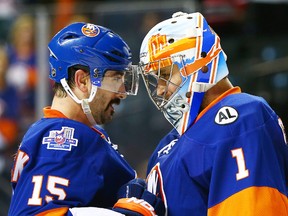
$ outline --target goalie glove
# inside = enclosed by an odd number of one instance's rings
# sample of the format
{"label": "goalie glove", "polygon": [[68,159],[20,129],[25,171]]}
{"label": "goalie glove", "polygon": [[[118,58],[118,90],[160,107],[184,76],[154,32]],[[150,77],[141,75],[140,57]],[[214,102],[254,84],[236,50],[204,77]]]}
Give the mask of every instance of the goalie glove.
{"label": "goalie glove", "polygon": [[165,207],[163,202],[160,198],[146,190],[146,185],[145,180],[137,178],[139,179],[134,179],[129,182],[121,187],[118,192],[118,202],[114,205],[113,210],[126,215],[127,216],[157,216],[155,215],[161,216],[165,215]]}

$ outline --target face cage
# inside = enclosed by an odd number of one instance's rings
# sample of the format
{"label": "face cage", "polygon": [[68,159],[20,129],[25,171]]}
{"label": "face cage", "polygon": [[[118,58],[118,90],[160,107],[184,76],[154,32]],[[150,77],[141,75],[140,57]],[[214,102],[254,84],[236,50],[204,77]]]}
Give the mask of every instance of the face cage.
{"label": "face cage", "polygon": [[137,66],[133,65],[134,66],[129,67],[129,69],[120,72],[115,75],[111,76],[104,76],[101,82],[101,86],[98,87],[98,88],[109,91],[114,92],[118,94],[133,95],[137,95],[138,91],[139,83],[139,76],[137,68]]}
{"label": "face cage", "polygon": [[[184,65],[183,56],[175,56],[171,57],[148,63],[149,64],[141,64],[140,62],[138,69],[141,74],[146,88],[149,96],[155,105],[159,110],[163,110],[164,106],[169,102],[185,83],[187,81],[187,77],[182,75],[183,74],[186,75],[186,71]],[[179,84],[174,83],[171,81],[173,73],[177,72],[181,76],[182,82]],[[159,96],[157,92],[159,82],[163,83],[165,83],[165,87],[164,92]],[[169,70],[169,74],[164,77],[161,73],[161,69],[162,71],[164,67],[167,72],[167,68]],[[169,86],[175,88],[173,93],[167,98],[168,94]],[[173,62],[167,66],[162,62],[169,62]],[[182,68],[182,74],[181,74],[179,69],[179,65],[181,65],[180,68]],[[155,68],[156,65],[156,70],[151,70],[151,68]],[[177,64],[176,62],[176,58],[178,58]]]}

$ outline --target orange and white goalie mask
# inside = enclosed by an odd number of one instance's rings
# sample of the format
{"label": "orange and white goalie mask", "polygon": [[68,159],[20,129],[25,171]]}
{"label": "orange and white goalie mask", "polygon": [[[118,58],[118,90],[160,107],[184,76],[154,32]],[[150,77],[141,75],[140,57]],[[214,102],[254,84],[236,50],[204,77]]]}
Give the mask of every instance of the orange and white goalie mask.
{"label": "orange and white goalie mask", "polygon": [[220,38],[212,29],[208,24],[204,17],[199,12],[190,14],[177,12],[169,19],[159,23],[151,29],[143,40],[140,51],[140,60],[139,67],[150,98],[167,119],[181,135],[192,125],[199,113],[200,108],[205,92],[215,85],[215,84],[228,75],[228,69],[226,63],[226,56],[220,45]]}

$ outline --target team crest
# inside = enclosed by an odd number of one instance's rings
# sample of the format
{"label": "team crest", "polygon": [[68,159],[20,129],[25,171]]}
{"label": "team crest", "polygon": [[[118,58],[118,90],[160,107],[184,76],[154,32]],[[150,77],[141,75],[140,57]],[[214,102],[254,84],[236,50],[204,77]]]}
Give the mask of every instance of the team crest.
{"label": "team crest", "polygon": [[152,193],[158,197],[160,197],[164,203],[164,204],[167,209],[167,203],[166,196],[164,191],[162,174],[161,171],[160,167],[160,163],[157,163],[151,170],[146,179],[147,181],[147,190]]}
{"label": "team crest", "polygon": [[62,127],[62,129],[60,130],[53,130],[49,132],[49,136],[43,138],[42,144],[47,144],[47,149],[70,151],[71,151],[72,147],[73,146],[77,146],[78,142],[78,139],[75,139],[73,138],[74,134],[74,128],[66,127]]}
{"label": "team crest", "polygon": [[100,30],[96,25],[92,24],[91,24],[87,23],[89,24],[84,25],[81,30],[84,35],[88,37],[94,37],[98,35],[100,31]]}

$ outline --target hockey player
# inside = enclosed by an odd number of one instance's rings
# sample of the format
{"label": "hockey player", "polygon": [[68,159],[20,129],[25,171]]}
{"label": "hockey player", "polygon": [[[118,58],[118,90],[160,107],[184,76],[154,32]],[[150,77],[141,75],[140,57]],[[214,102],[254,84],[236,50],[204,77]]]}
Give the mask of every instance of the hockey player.
{"label": "hockey player", "polygon": [[[44,107],[44,117],[32,125],[24,136],[15,159],[11,180],[13,189],[13,194],[9,212],[9,216],[28,215],[55,215],[59,216],[66,215],[88,216],[99,215],[124,215],[111,210],[118,198],[116,194],[122,185],[135,178],[135,172],[118,152],[116,146],[112,144],[105,131],[95,124],[104,124],[112,119],[115,105],[119,105],[121,99],[125,99],[127,95],[136,95],[138,86],[138,75],[131,65],[131,55],[129,47],[117,34],[106,28],[97,25],[86,23],[73,23],[62,29],[53,37],[48,46],[50,53],[50,78],[55,81],[54,90],[54,96],[51,107]],[[114,209],[121,212],[124,208],[119,207]],[[139,188],[145,189],[145,183]],[[128,184],[127,188],[133,184],[133,182]]]}
{"label": "hockey player", "polygon": [[221,47],[219,37],[208,24],[203,16],[199,13],[186,14],[178,11],[169,19],[159,23],[150,30],[142,42],[140,53],[140,69],[150,97],[158,109],[162,111],[167,120],[173,125],[174,129],[160,141],[158,146],[150,158],[147,172],[148,190],[161,197],[164,201],[168,216],[216,216],[229,215],[238,216],[259,215],[263,216],[282,215],[288,216],[287,186],[288,180],[288,151],[283,126],[280,119],[263,98],[240,92],[240,87],[234,87],[229,80],[225,54]]}

